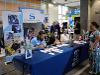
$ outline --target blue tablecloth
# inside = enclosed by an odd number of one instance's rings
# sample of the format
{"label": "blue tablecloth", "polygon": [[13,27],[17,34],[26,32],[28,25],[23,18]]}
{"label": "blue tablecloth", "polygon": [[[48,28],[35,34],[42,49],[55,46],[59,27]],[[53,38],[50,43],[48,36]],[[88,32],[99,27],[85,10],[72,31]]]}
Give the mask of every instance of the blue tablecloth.
{"label": "blue tablecloth", "polygon": [[53,55],[46,54],[39,51],[35,51],[33,54],[33,57],[30,59],[26,60],[24,56],[25,55],[19,56],[17,56],[13,59],[15,63],[16,62],[20,63],[17,65],[21,65],[19,66],[22,67],[24,66],[24,69],[31,73],[31,75],[62,75],[65,73],[63,72],[68,72],[70,70],[78,64],[88,58],[88,44],[84,44],[86,45],[76,45],[73,47],[62,47],[59,49],[64,50],[64,52],[60,54],[57,54],[53,56]]}

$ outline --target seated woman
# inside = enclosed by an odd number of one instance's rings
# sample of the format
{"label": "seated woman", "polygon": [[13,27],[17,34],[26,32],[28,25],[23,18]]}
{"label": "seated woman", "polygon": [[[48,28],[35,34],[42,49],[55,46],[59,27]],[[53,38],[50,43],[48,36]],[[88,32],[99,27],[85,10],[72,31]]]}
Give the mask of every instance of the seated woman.
{"label": "seated woman", "polygon": [[61,33],[61,37],[60,41],[63,43],[65,43],[69,42],[69,36],[68,33],[67,35],[65,31]]}
{"label": "seated woman", "polygon": [[46,35],[44,31],[40,31],[37,36],[38,37],[35,37],[32,39],[31,40],[32,45],[37,48],[43,48],[43,50],[46,46],[46,42],[45,39]]}
{"label": "seated woman", "polygon": [[54,43],[54,45],[62,44],[61,43],[59,39],[59,37],[56,37]]}
{"label": "seated woman", "polygon": [[59,36],[56,31],[54,35],[55,36],[55,40],[53,44],[55,45],[60,44],[61,44],[60,39],[59,41]]}

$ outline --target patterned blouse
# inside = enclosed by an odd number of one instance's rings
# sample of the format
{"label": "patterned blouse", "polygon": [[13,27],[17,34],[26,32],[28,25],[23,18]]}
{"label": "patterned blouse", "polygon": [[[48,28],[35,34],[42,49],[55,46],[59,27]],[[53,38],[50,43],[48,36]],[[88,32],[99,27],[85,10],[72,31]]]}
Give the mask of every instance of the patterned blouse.
{"label": "patterned blouse", "polygon": [[[96,38],[96,36],[100,36],[100,32],[98,31],[94,31],[96,32],[92,32],[89,37],[90,41],[90,44],[95,42]],[[100,43],[99,41],[98,43]]]}

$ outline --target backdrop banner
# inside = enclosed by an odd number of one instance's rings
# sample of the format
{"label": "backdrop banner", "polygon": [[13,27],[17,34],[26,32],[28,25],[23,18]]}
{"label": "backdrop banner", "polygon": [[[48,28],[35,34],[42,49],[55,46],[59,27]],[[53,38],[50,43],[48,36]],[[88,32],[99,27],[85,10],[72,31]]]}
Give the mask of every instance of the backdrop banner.
{"label": "backdrop banner", "polygon": [[22,17],[22,13],[20,12],[7,11],[3,11],[2,14],[3,27],[4,37],[5,48],[7,52],[6,56],[7,55],[13,55],[19,53],[20,53],[20,45],[23,40],[24,42],[23,31],[23,26],[22,22],[23,24]]}

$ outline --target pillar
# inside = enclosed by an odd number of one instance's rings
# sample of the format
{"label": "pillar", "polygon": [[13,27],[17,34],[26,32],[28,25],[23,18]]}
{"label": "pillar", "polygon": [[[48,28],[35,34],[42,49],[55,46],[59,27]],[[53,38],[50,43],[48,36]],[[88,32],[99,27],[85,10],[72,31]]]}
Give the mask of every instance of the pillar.
{"label": "pillar", "polygon": [[87,31],[88,27],[88,0],[80,0],[80,18],[81,30],[83,30]]}

